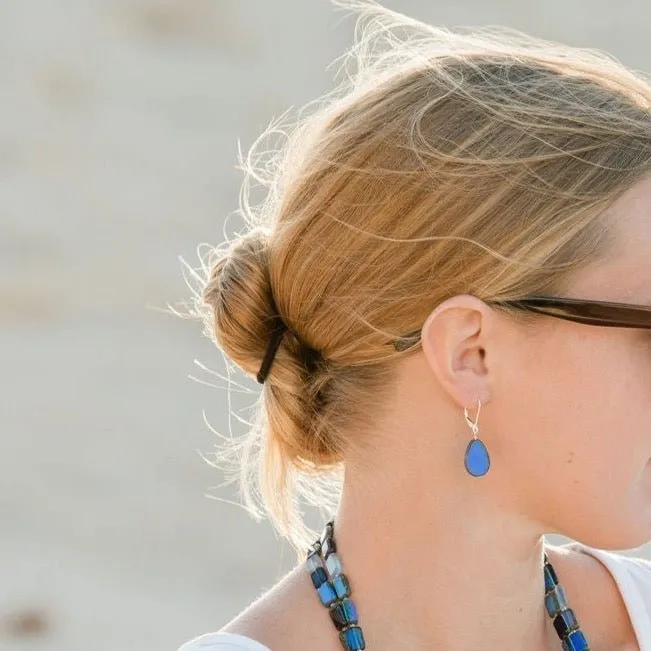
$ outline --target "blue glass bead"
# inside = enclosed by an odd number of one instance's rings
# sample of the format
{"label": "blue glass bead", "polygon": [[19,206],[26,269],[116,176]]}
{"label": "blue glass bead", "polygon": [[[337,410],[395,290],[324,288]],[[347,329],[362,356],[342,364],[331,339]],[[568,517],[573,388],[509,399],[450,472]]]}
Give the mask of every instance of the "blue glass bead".
{"label": "blue glass bead", "polygon": [[559,584],[554,587],[554,589],[547,594],[544,599],[545,605],[550,616],[550,617],[554,617],[560,612],[568,608],[567,597],[563,587]]}
{"label": "blue glass bead", "polygon": [[358,617],[356,608],[353,602],[349,599],[344,599],[341,601],[336,603],[330,607],[330,615],[336,627],[340,629],[348,625],[358,623]]}
{"label": "blue glass bead", "polygon": [[354,651],[366,649],[362,630],[357,626],[352,626],[340,632],[339,636],[344,648],[348,651]]}
{"label": "blue glass bead", "polygon": [[559,637],[562,638],[566,637],[569,632],[580,627],[573,611],[568,608],[555,617],[553,621],[553,625]]}
{"label": "blue glass bead", "polygon": [[470,475],[477,477],[485,475],[488,471],[490,466],[490,460],[487,449],[483,442],[478,439],[474,439],[468,444],[465,455],[465,465],[466,469]]}
{"label": "blue glass bead", "polygon": [[351,592],[350,585],[346,575],[342,573],[335,577],[332,582],[334,588],[338,598],[342,599],[346,597],[350,596]]}
{"label": "blue glass bead", "polygon": [[340,560],[337,554],[333,552],[328,557],[327,555],[325,563],[331,577],[333,578],[339,575],[342,571]]}
{"label": "blue glass bead", "polygon": [[308,556],[306,560],[306,568],[308,573],[311,574],[318,568],[324,568],[323,560],[321,558],[319,554],[315,552],[311,552]]}
{"label": "blue glass bead", "polygon": [[547,592],[559,583],[558,578],[553,567],[548,563],[544,563],[544,572],[545,592]]}
{"label": "blue glass bead", "polygon": [[569,634],[562,642],[562,647],[563,651],[589,651],[589,646],[587,640],[581,630],[576,630]]}
{"label": "blue glass bead", "polygon": [[316,590],[318,594],[322,604],[325,606],[329,606],[335,601],[337,597],[333,587],[330,583],[326,581]]}
{"label": "blue glass bead", "polygon": [[324,568],[318,568],[311,573],[311,577],[313,584],[316,589],[320,588],[322,584],[328,580],[328,576]]}

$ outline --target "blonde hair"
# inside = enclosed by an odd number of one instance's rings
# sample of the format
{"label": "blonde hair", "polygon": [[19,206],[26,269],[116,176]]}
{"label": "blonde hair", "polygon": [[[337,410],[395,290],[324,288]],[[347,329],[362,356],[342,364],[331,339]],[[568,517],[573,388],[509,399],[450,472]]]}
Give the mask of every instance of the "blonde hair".
{"label": "blonde hair", "polygon": [[[246,172],[240,207],[248,230],[209,253],[194,313],[204,320],[207,335],[247,374],[256,376],[270,340],[273,316],[277,311],[289,327],[265,382],[254,424],[244,440],[229,444],[217,455],[220,462],[237,459],[245,499],[254,516],[266,511],[279,533],[290,541],[299,555],[316,536],[301,517],[302,503],[330,511],[336,504],[344,460],[354,447],[361,450],[372,440],[373,420],[388,409],[397,360],[420,349],[416,334],[435,305],[454,295],[468,292],[486,301],[560,292],[576,270],[603,256],[614,239],[605,212],[621,194],[651,170],[651,88],[649,80],[600,52],[547,42],[510,29],[484,28],[449,30],[422,23],[369,1],[334,0],[334,4],[358,12],[354,44],[343,57],[344,78],[334,91],[307,105],[287,133],[281,128],[286,115],[266,129],[241,164]],[[248,197],[253,180],[267,188],[266,200],[253,207]],[[301,346],[309,346],[321,354],[313,369],[302,362]],[[282,136],[274,148],[260,151],[266,137]],[[414,344],[398,351],[393,341]]]}

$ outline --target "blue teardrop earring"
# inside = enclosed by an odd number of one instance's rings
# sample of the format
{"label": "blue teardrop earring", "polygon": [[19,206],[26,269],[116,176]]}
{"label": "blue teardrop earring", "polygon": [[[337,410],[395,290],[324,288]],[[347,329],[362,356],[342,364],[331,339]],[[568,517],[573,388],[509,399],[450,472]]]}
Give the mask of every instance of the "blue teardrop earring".
{"label": "blue teardrop earring", "polygon": [[481,408],[481,400],[478,400],[478,408],[476,417],[473,422],[470,418],[466,407],[464,410],[464,414],[466,422],[473,432],[473,440],[471,440],[466,449],[464,462],[466,470],[471,476],[478,477],[484,476],[488,471],[490,467],[490,458],[485,444],[477,437],[479,430],[478,425],[479,415]]}

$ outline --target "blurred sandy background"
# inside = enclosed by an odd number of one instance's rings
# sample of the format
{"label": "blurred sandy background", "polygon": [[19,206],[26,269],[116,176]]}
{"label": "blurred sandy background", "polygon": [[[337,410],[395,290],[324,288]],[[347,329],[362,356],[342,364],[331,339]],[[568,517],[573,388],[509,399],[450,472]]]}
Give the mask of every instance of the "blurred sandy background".
{"label": "blurred sandy background", "polygon": [[[1,0],[0,5],[0,364],[0,651],[163,651],[203,632],[217,629],[293,564],[293,552],[277,541],[267,523],[257,524],[239,507],[207,496],[238,501],[234,488],[215,489],[224,479],[200,457],[210,454],[214,439],[201,413],[221,432],[228,432],[227,393],[190,379],[225,384],[194,365],[194,358],[223,374],[222,358],[201,335],[197,325],[148,309],[187,298],[178,255],[195,264],[197,243],[221,241],[225,216],[235,210],[241,174],[235,169],[238,137],[244,150],[273,117],[330,89],[333,71],[325,68],[351,41],[353,22],[322,0]],[[651,5],[648,0],[444,1],[387,0],[386,5],[440,24],[506,24],[574,44],[607,48],[632,67],[651,69]],[[234,396],[249,405],[253,396]],[[235,436],[244,430],[233,421]]]}

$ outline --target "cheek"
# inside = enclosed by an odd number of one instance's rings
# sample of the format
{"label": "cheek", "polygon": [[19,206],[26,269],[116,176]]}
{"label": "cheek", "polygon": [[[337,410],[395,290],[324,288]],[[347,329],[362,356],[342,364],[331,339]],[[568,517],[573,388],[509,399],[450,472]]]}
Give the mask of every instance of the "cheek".
{"label": "cheek", "polygon": [[641,470],[651,455],[651,344],[644,350],[631,344],[630,333],[615,332],[611,329],[571,327],[560,330],[560,336],[551,335],[529,347],[522,353],[519,377],[511,380],[518,388],[511,403],[511,411],[519,425],[536,440],[532,443],[529,436],[518,438],[531,444],[530,449],[541,458],[555,461],[556,472],[566,469],[612,469],[615,459],[623,474],[636,466]]}
{"label": "cheek", "polygon": [[604,452],[611,450],[613,463],[622,464],[631,474],[632,482],[644,470],[651,456],[651,339],[645,331],[617,331],[604,329],[597,353],[586,364],[590,368],[585,380],[586,388],[581,390],[587,406],[592,407],[593,415],[590,419],[590,430],[596,432],[603,444]]}
{"label": "cheek", "polygon": [[[563,332],[564,337],[551,336],[519,351],[517,368],[509,379],[510,393],[506,394],[507,387],[500,387],[500,417],[499,456],[509,474],[512,486],[527,503],[522,507],[536,512],[552,529],[572,538],[610,544],[613,535],[622,536],[624,541],[637,540],[642,534],[651,538],[651,464],[647,464],[651,451],[650,399],[651,395],[651,348],[645,351],[649,359],[641,360],[639,354],[632,356],[630,341],[615,336],[609,340],[592,331],[588,333]],[[508,395],[503,404],[502,395]]]}

